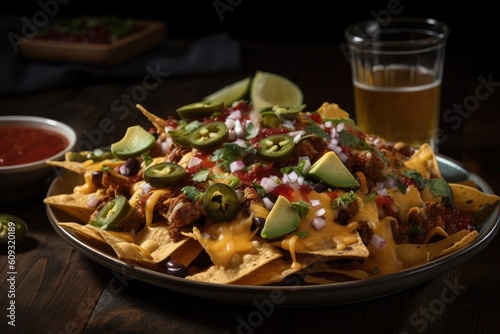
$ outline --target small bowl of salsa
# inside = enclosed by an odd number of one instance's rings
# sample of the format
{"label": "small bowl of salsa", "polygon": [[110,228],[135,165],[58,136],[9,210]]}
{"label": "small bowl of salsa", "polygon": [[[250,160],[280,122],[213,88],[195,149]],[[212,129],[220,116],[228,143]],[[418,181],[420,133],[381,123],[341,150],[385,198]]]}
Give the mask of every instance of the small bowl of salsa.
{"label": "small bowl of salsa", "polygon": [[46,185],[43,181],[48,181],[54,174],[55,170],[45,162],[49,160],[62,160],[66,152],[70,151],[76,143],[77,136],[74,130],[69,126],[59,121],[42,117],[10,115],[12,116],[0,116],[0,201],[5,202],[16,202],[27,198],[37,193],[43,193]]}

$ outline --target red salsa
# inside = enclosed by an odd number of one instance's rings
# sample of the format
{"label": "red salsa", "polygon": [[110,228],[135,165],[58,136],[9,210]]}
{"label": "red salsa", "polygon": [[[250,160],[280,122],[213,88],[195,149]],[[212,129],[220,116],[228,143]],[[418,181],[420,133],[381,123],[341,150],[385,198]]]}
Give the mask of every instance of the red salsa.
{"label": "red salsa", "polygon": [[69,143],[68,139],[58,133],[42,128],[19,125],[17,126],[0,126],[0,166],[8,166],[24,164],[42,160],[52,157],[67,147]]}

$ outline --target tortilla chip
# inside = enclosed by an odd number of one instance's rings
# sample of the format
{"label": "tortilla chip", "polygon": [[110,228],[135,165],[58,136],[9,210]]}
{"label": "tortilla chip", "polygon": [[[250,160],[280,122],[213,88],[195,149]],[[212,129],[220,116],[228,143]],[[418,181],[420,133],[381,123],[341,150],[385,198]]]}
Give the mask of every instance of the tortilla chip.
{"label": "tortilla chip", "polygon": [[342,118],[349,119],[350,115],[345,111],[338,106],[338,104],[324,102],[317,110],[317,111],[322,117],[327,118]]}
{"label": "tortilla chip", "polygon": [[288,259],[278,258],[262,266],[255,270],[249,275],[243,277],[233,282],[234,285],[241,285],[258,286],[276,283],[284,281],[289,276],[302,270],[311,264],[317,261],[317,257],[303,254],[296,254],[296,260],[299,265],[293,267],[293,262],[290,258]]}
{"label": "tortilla chip", "polygon": [[274,260],[283,256],[279,250],[273,246],[262,240],[255,240],[252,242],[254,245],[254,250],[239,254],[241,257],[237,264],[233,262],[229,265],[225,267],[216,265],[212,265],[207,269],[203,271],[186,277],[186,279],[214,283],[225,284],[232,283],[253,272],[259,268]]}
{"label": "tortilla chip", "polygon": [[439,177],[441,176],[438,163],[434,152],[429,144],[425,143],[406,161],[404,163],[405,167],[409,169],[418,171],[424,178]]}
{"label": "tortilla chip", "polygon": [[454,183],[450,183],[450,187],[453,191],[455,204],[458,209],[471,213],[474,216],[475,220],[478,224],[491,214],[497,206],[500,198],[499,196],[485,193],[477,189],[467,185]]}
{"label": "tortilla chip", "polygon": [[49,160],[45,162],[50,166],[62,168],[67,170],[75,172],[75,173],[83,175],[85,173],[85,169],[81,167],[81,163],[77,162],[69,161],[59,161]]}
{"label": "tortilla chip", "polygon": [[169,257],[172,253],[187,242],[190,238],[185,238],[177,242],[173,240],[168,231],[168,225],[164,224],[152,224],[149,228],[145,228],[136,235],[135,243],[149,252],[154,262],[157,263],[162,261]]}
{"label": "tortilla chip", "polygon": [[97,241],[106,244],[106,241],[98,231],[90,226],[91,225],[83,225],[79,223],[73,222],[59,222],[58,225],[67,230],[74,232],[80,236],[81,236],[89,240]]}
{"label": "tortilla chip", "polygon": [[426,244],[433,238],[433,237],[438,236],[445,238],[449,237],[448,233],[442,228],[438,226],[434,226],[430,231],[429,230],[425,236],[424,241],[421,243]]}
{"label": "tortilla chip", "polygon": [[462,230],[449,237],[433,243],[425,244],[400,244],[396,246],[398,259],[402,262],[405,268],[410,268],[420,264],[423,264],[456,251],[468,245],[477,237],[478,233],[477,231],[470,232],[466,230]]}
{"label": "tortilla chip", "polygon": [[182,264],[187,267],[188,267],[191,262],[203,251],[203,247],[201,245],[197,240],[189,237],[182,247],[177,248],[170,256],[170,260],[178,262]]}
{"label": "tortilla chip", "polygon": [[353,259],[359,259],[366,258],[370,255],[369,251],[362,241],[360,236],[358,232],[353,232],[352,235],[356,238],[356,242],[347,246],[345,249],[338,249],[336,244],[332,237],[325,238],[322,242],[316,243],[314,249],[308,249],[304,251],[304,254],[310,254],[319,256],[332,257],[344,258]]}
{"label": "tortilla chip", "polygon": [[88,207],[88,203],[91,196],[102,196],[100,192],[84,194],[63,194],[51,196],[44,198],[44,203],[60,209],[68,213],[76,218],[82,222],[88,222],[92,213],[95,211],[95,208]]}

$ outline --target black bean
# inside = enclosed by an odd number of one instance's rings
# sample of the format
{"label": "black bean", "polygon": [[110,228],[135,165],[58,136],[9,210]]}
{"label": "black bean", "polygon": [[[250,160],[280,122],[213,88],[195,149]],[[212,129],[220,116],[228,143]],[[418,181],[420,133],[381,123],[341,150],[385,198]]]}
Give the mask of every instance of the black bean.
{"label": "black bean", "polygon": [[253,222],[257,228],[263,228],[265,224],[265,219],[260,217],[254,217],[253,220]]}
{"label": "black bean", "polygon": [[95,185],[100,186],[102,184],[103,172],[101,171],[93,171],[91,175],[92,177],[92,181]]}
{"label": "black bean", "polygon": [[315,191],[319,193],[326,191],[328,188],[328,186],[322,183],[317,183],[315,184],[314,185],[314,191]]}
{"label": "black bean", "polygon": [[126,176],[131,176],[136,175],[140,168],[140,164],[138,160],[135,158],[128,158],[125,162],[125,163],[120,166],[119,169],[120,174]]}
{"label": "black bean", "polygon": [[166,273],[173,276],[178,277],[184,278],[189,275],[189,272],[186,266],[179,262],[177,261],[171,260],[166,263]]}

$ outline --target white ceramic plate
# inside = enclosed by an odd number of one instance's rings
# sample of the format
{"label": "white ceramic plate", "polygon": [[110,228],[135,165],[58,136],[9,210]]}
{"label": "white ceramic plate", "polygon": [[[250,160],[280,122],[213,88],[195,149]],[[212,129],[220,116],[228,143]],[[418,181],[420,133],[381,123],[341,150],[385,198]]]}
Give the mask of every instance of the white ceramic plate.
{"label": "white ceramic plate", "polygon": [[[63,229],[57,225],[57,221],[70,221],[74,218],[57,209],[47,206],[47,213],[53,227],[60,236],[89,258],[109,268],[129,277],[163,288],[210,300],[234,304],[251,305],[253,301],[262,301],[266,300],[274,303],[276,307],[311,307],[348,304],[361,302],[382,297],[405,290],[432,279],[469,260],[483,250],[493,239],[497,233],[500,225],[500,209],[498,206],[478,229],[479,235],[468,247],[424,265],[392,274],[360,281],[310,286],[264,286],[256,287],[207,283],[188,280],[171,276],[165,274],[129,264],[118,259],[114,254],[101,251],[86,244],[77,236]],[[449,182],[468,180],[475,181],[484,192],[492,194],[492,189],[482,178],[462,167],[459,163],[444,156],[437,156],[442,174]],[[64,193],[71,193],[74,186],[82,182],[81,176],[73,173],[67,172],[55,179],[48,191],[48,195],[54,195]]]}

